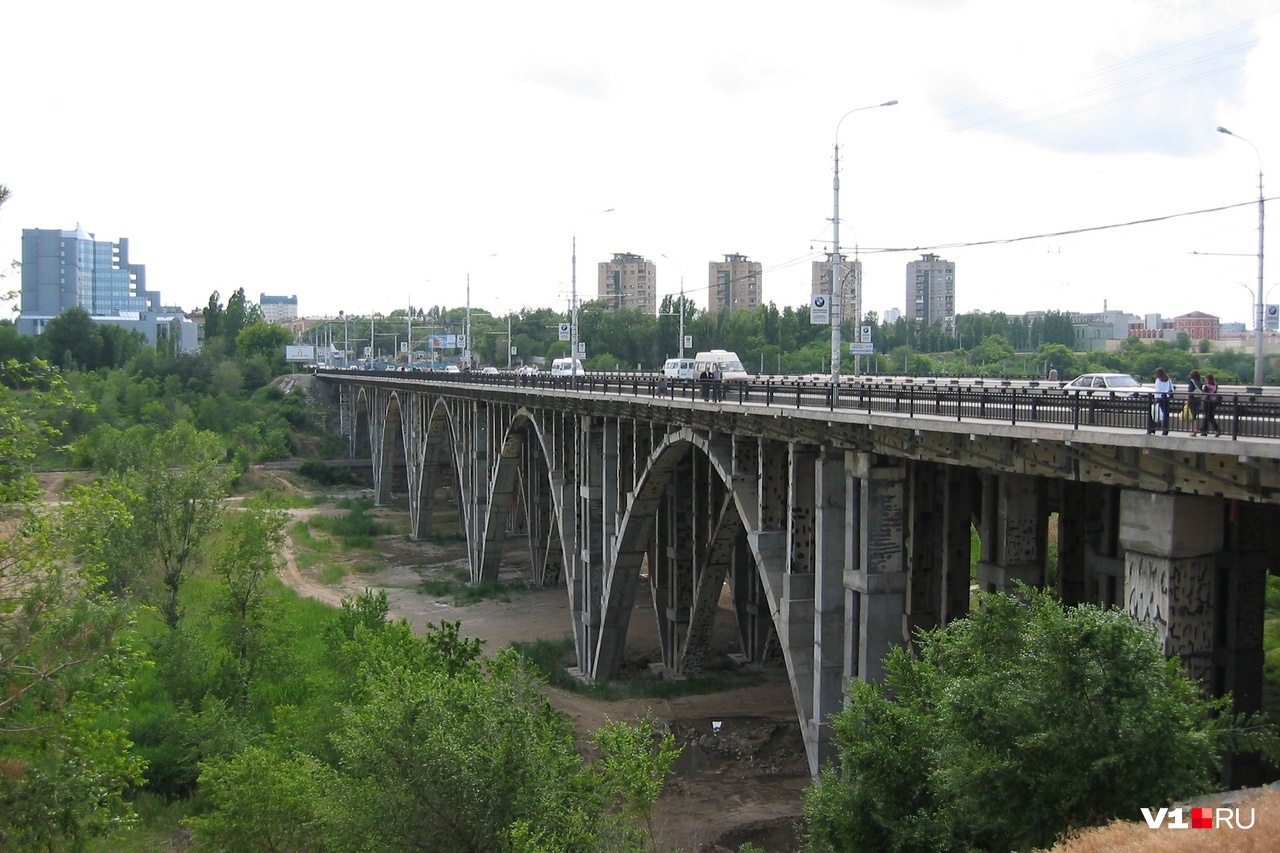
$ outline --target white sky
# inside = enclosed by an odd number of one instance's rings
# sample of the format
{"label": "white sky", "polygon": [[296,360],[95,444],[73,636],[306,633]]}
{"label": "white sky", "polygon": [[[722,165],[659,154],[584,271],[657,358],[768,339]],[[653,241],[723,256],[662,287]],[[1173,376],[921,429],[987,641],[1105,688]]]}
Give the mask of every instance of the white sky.
{"label": "white sky", "polygon": [[[0,213],[0,259],[20,258],[22,228],[86,228],[103,241],[124,238],[167,305],[202,306],[212,291],[298,295],[300,314],[315,316],[465,304],[468,272],[472,306],[499,313],[524,306],[564,308],[570,293],[572,236],[578,234],[578,295],[594,295],[597,263],[615,252],[639,253],[658,263],[659,294],[685,291],[705,308],[708,262],[736,252],[763,263],[765,299],[783,307],[808,305],[809,262],[831,246],[832,152],[838,121],[851,109],[896,98],[900,105],[852,114],[840,123],[842,248],[863,247],[866,311],[904,306],[905,263],[930,250],[956,263],[958,311],[1121,310],[1170,316],[1201,309],[1228,321],[1250,319],[1257,285],[1257,156],[1247,143],[1214,132],[1222,124],[1256,144],[1264,169],[1280,170],[1280,0],[946,0],[594,2],[348,2],[264,0],[209,3],[65,0],[0,4],[0,180],[14,195]],[[954,246],[1141,220],[1240,203],[1234,210],[1092,233],[985,246]],[[1268,290],[1280,280],[1280,253],[1265,273]],[[1268,178],[1267,195],[1280,195],[1280,179]]]}

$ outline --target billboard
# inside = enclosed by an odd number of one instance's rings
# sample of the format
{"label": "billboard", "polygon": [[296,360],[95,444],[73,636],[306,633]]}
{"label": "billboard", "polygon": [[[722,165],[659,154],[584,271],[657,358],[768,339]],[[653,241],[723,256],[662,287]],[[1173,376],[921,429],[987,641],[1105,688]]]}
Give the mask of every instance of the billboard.
{"label": "billboard", "polygon": [[315,346],[286,345],[285,350],[285,360],[289,362],[306,362],[310,363],[315,361]]}
{"label": "billboard", "polygon": [[831,322],[829,301],[831,297],[827,294],[813,294],[811,297],[811,316],[810,320],[812,325],[829,325]]}

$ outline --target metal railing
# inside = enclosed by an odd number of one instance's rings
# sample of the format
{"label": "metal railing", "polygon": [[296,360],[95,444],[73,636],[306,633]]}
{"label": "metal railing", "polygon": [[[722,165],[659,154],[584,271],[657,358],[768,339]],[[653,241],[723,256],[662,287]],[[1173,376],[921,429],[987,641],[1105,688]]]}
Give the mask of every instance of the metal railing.
{"label": "metal railing", "polygon": [[[1058,383],[1013,382],[1008,380],[887,380],[876,378],[845,380],[833,404],[830,381],[803,378],[763,377],[717,383],[696,379],[676,379],[650,373],[591,373],[576,377],[566,376],[399,371],[352,371],[319,369],[317,375],[356,380],[367,378],[402,380],[407,383],[439,385],[466,384],[537,392],[549,390],[642,397],[698,404],[834,410],[912,418],[939,418],[1012,424],[1040,424],[1076,429],[1088,427],[1156,432],[1163,427],[1152,418],[1155,395],[1149,392],[1067,391]],[[1215,411],[1217,427],[1224,438],[1280,438],[1280,398],[1251,388],[1248,393],[1223,393]],[[1169,403],[1171,433],[1200,432],[1203,413],[1192,422],[1179,416],[1188,395],[1175,392]]]}

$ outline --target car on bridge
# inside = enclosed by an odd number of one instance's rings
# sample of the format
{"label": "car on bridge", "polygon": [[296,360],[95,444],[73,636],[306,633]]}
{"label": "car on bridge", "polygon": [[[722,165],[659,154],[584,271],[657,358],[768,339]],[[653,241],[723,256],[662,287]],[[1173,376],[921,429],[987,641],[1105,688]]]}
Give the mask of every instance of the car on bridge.
{"label": "car on bridge", "polygon": [[1154,391],[1154,386],[1145,385],[1132,375],[1119,373],[1088,373],[1075,378],[1064,386],[1062,390],[1072,393],[1116,392],[1133,394],[1140,393],[1150,393]]}

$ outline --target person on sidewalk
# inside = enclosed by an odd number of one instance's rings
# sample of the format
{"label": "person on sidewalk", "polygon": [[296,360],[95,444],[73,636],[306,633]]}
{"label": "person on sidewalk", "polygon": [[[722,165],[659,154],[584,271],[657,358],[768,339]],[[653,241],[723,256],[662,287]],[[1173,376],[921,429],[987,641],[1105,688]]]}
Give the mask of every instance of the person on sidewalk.
{"label": "person on sidewalk", "polygon": [[1189,435],[1193,437],[1197,435],[1197,422],[1200,416],[1202,405],[1204,383],[1198,370],[1194,369],[1190,372],[1187,389],[1188,395],[1187,404],[1190,410],[1189,425]]}
{"label": "person on sidewalk", "polygon": [[1212,373],[1206,373],[1203,387],[1203,419],[1200,430],[1201,434],[1207,436],[1212,425],[1214,437],[1221,437],[1222,433],[1216,419],[1216,408],[1220,400],[1220,395],[1216,379]]}
{"label": "person on sidewalk", "polygon": [[1155,392],[1155,402],[1158,408],[1159,418],[1156,419],[1162,430],[1162,435],[1168,435],[1170,422],[1170,407],[1172,395],[1174,391],[1174,385],[1163,367],[1158,367],[1155,372],[1156,379],[1154,388]]}

